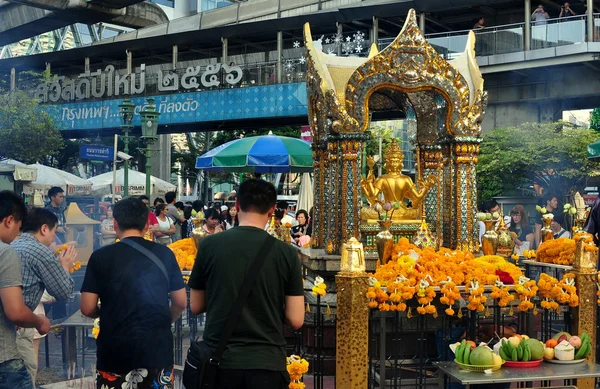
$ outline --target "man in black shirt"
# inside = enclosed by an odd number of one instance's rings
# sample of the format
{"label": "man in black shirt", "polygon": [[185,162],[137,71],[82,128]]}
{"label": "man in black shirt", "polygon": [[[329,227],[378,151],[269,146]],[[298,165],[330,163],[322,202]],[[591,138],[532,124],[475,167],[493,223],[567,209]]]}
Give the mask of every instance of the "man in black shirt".
{"label": "man in black shirt", "polygon": [[[302,326],[304,319],[304,295],[301,268],[296,249],[282,241],[276,241],[258,276],[222,357],[216,387],[220,389],[282,389],[288,387],[289,379],[286,369],[286,344],[283,334],[284,321],[296,329]],[[190,305],[192,312],[197,314],[207,311],[207,320],[203,338],[209,347],[216,348],[238,293],[247,275],[247,271],[268,235],[264,228],[275,209],[276,193],[274,186],[264,180],[252,179],[243,182],[240,186],[235,206],[238,210],[239,226],[221,233],[205,237],[201,242],[196,261],[189,282],[191,290]]]}
{"label": "man in black shirt", "polygon": [[[88,264],[82,288],[81,310],[84,315],[94,318],[100,317],[100,332],[97,342],[97,388],[131,388],[143,389],[158,388],[173,389],[173,344],[171,325],[182,313],[188,303],[182,275],[172,251],[168,248],[144,239],[148,210],[144,203],[137,199],[126,199],[117,203],[114,208],[115,230],[121,242],[103,247],[93,253]],[[154,254],[166,269],[166,273],[149,257],[129,245],[127,241],[134,242]],[[171,303],[169,307],[169,293]]]}
{"label": "man in black shirt", "polygon": [[48,192],[48,197],[50,200],[50,202],[46,208],[47,209],[54,213],[58,220],[58,225],[57,230],[55,235],[57,242],[61,244],[66,243],[66,233],[68,232],[68,228],[66,226],[66,219],[64,213],[64,207],[63,205],[65,197],[63,188],[57,187],[51,187]]}

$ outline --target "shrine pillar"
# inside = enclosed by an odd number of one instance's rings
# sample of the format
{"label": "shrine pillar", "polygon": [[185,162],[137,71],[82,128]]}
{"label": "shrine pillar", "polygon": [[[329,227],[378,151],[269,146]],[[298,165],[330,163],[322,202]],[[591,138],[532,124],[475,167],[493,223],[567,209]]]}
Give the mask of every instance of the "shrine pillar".
{"label": "shrine pillar", "polygon": [[446,242],[446,247],[474,252],[478,250],[478,237],[476,227],[477,197],[476,176],[476,165],[478,161],[480,137],[476,136],[458,136],[448,140],[444,147],[446,155],[449,159],[449,164],[444,167],[444,180],[448,193],[443,196],[449,195],[452,200],[450,212],[445,212],[449,220],[444,220],[445,231],[452,240]]}
{"label": "shrine pillar", "polygon": [[[598,279],[597,266],[598,250],[593,241],[593,237],[585,232],[581,231],[574,234],[574,239],[576,243],[575,257],[572,271],[575,275],[575,280],[577,292],[579,299],[579,305],[573,309],[572,326],[574,334],[582,334],[584,331],[590,335],[591,351],[587,358],[588,361],[595,363],[596,359],[597,329],[596,331],[597,320],[598,298],[596,294]],[[595,378],[577,379],[577,387],[581,389],[591,389],[595,388]]]}

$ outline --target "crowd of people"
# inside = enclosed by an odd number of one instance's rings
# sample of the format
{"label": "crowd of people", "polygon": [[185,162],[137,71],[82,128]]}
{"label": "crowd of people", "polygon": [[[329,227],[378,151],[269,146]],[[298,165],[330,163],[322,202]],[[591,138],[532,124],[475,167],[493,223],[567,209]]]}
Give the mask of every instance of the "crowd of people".
{"label": "crowd of people", "polygon": [[[525,250],[532,250],[537,248],[541,243],[541,231],[543,224],[542,217],[542,213],[537,214],[533,225],[529,222],[530,216],[523,205],[517,204],[510,210],[509,215],[504,217],[505,224],[512,234],[515,245],[516,252],[520,254]],[[538,206],[545,208],[545,212],[553,215],[551,226],[555,239],[562,238],[571,238],[571,233],[564,228],[565,218],[563,212],[558,210],[559,204],[558,195],[551,193],[546,193],[540,200]],[[480,212],[493,214],[500,211],[500,206],[496,200],[490,200],[480,205]],[[485,230],[485,226],[482,222],[478,222],[480,244]]]}
{"label": "crowd of people", "polygon": [[[200,243],[197,259],[189,280],[191,311],[196,314],[207,312],[204,342],[214,349],[222,336],[223,325],[235,304],[237,293],[247,276],[247,271],[259,252],[267,252],[246,306],[237,322],[221,360],[216,388],[287,387],[289,379],[286,369],[286,344],[283,334],[284,322],[298,329],[304,322],[304,293],[300,263],[293,247],[269,236],[265,227],[278,207],[274,185],[259,179],[253,179],[241,183],[235,206],[230,208],[205,207],[201,202],[183,204],[175,201],[175,193],[168,193],[163,201],[157,200],[151,210],[148,197],[124,199],[111,206],[101,227],[103,246],[92,253],[87,265],[81,291],[81,314],[100,320],[100,332],[97,341],[96,388],[173,389],[173,337],[170,328],[187,306],[188,299],[182,274],[172,251],[162,243],[168,240],[185,238],[192,216],[205,221],[203,227],[208,234]],[[63,211],[64,193],[60,188],[52,189],[48,208],[27,209],[20,197],[9,191],[0,192],[0,389],[34,389],[40,337],[49,331],[50,325],[41,305],[47,299],[67,300],[74,292],[74,283],[69,271],[78,255],[73,243],[63,247],[67,235],[58,238],[59,228],[65,235],[68,231]],[[300,213],[293,234],[298,239],[309,233],[308,213]],[[145,239],[150,231],[154,239]]]}

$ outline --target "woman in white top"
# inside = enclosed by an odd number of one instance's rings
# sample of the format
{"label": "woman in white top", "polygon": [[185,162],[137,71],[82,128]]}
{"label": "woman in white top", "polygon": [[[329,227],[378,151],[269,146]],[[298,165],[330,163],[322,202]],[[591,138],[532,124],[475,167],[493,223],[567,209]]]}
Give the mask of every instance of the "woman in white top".
{"label": "woman in white top", "polygon": [[106,246],[115,243],[117,237],[116,233],[114,229],[114,222],[112,205],[106,210],[106,219],[102,221],[101,226],[101,247]]}
{"label": "woman in white top", "polygon": [[175,226],[172,219],[168,215],[168,207],[164,204],[158,204],[155,209],[155,213],[157,217],[159,225],[159,230],[154,233],[156,237],[157,243],[164,245],[168,245],[172,243],[171,236],[175,234]]}

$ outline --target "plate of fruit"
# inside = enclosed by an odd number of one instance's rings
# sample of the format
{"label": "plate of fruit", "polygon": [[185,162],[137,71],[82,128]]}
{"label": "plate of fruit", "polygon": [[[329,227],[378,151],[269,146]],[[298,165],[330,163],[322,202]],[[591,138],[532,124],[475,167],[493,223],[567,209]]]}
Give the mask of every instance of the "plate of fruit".
{"label": "plate of fruit", "polygon": [[455,361],[461,369],[473,372],[478,372],[495,371],[501,368],[501,367],[504,362],[499,355],[495,354],[487,345],[483,343],[478,346],[472,341],[461,340],[463,341],[459,343],[456,343],[450,346],[451,350],[455,353]]}
{"label": "plate of fruit", "polygon": [[539,366],[543,360],[544,354],[544,344],[540,341],[529,337],[525,335],[515,335],[507,339],[504,338],[496,345],[497,351],[500,357],[506,361],[505,366],[509,367],[526,368]]}
{"label": "plate of fruit", "polygon": [[566,332],[560,332],[546,342],[544,353],[544,358],[547,362],[559,364],[574,364],[584,362],[586,357],[590,354],[592,346],[590,336],[586,333],[581,334],[581,336],[573,336]]}

